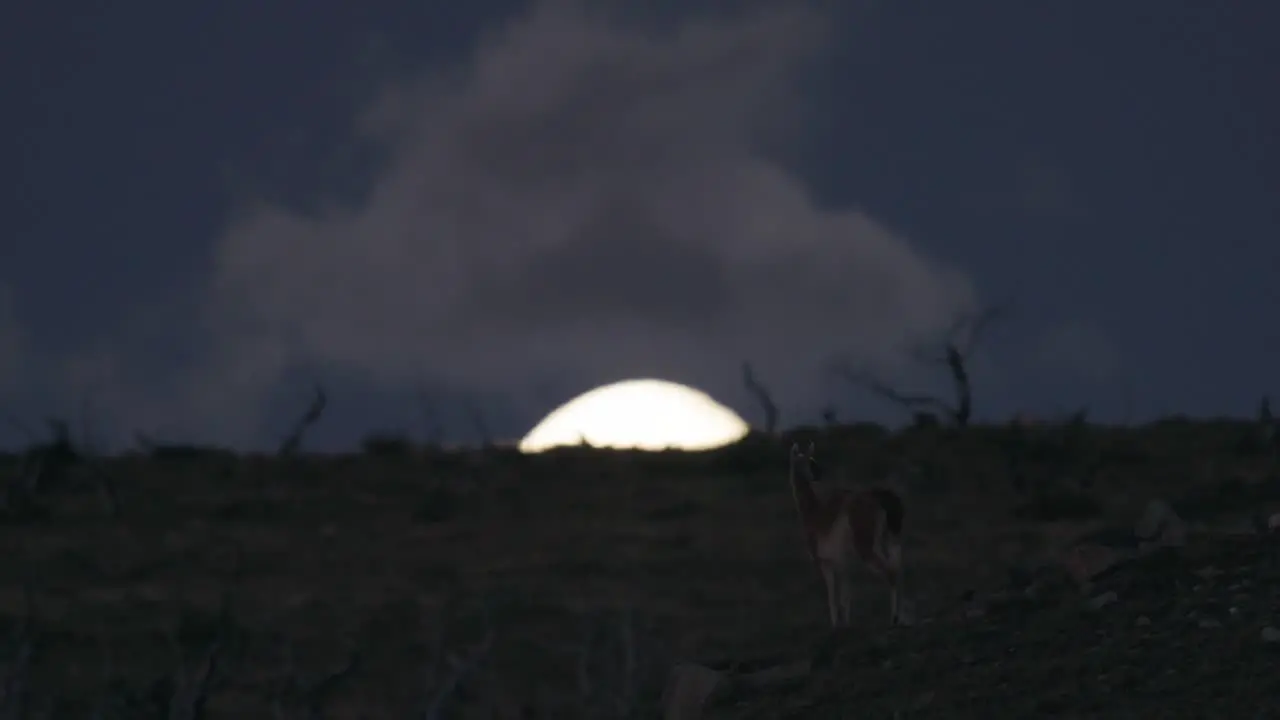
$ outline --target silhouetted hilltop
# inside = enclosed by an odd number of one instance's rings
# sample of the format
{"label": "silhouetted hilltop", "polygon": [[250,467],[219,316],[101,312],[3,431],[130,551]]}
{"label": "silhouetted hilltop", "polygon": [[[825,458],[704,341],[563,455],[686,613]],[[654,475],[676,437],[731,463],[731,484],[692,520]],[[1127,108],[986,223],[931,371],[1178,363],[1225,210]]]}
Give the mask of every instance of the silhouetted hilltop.
{"label": "silhouetted hilltop", "polygon": [[[116,457],[98,457],[64,437],[0,459],[0,627],[0,706],[7,717],[161,718],[173,704],[208,717],[308,717],[312,705],[332,717],[656,717],[676,667],[697,665],[726,682],[708,700],[705,717],[986,717],[992,714],[1105,716],[1174,709],[1164,716],[1257,717],[1274,686],[1273,659],[1278,549],[1264,527],[1280,506],[1276,447],[1258,422],[1169,420],[1140,428],[1108,428],[1077,422],[951,428],[925,425],[894,433],[873,425],[807,428],[701,453],[638,453],[571,447],[528,457],[506,447],[452,452],[381,433],[357,453],[323,456],[292,452],[243,456],[214,448],[150,444]],[[891,630],[883,590],[869,577],[859,593],[853,630],[831,635],[821,582],[804,550],[786,476],[788,446],[813,439],[828,484],[893,483],[907,498],[905,558],[921,625]]]}

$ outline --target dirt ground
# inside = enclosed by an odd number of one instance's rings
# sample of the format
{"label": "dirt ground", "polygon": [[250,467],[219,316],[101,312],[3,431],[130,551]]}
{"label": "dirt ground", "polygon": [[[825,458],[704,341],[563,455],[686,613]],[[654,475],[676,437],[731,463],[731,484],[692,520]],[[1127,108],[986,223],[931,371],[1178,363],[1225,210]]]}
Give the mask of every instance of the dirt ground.
{"label": "dirt ground", "polygon": [[921,627],[876,632],[844,631],[803,652],[776,656],[778,665],[803,663],[802,675],[783,686],[721,699],[705,716],[719,718],[901,718],[1074,717],[1260,718],[1280,716],[1280,583],[1280,544],[1274,537],[1206,539],[1183,551],[1162,552],[1124,566],[1098,583],[1086,598],[1073,593],[1029,599],[1020,595],[977,616],[940,617]]}
{"label": "dirt ground", "polygon": [[[1280,509],[1274,449],[1255,443],[1253,424],[1166,422],[1142,429],[1046,428],[1031,434],[1006,428],[888,433],[870,426],[801,431],[795,438],[816,439],[828,481],[860,484],[894,478],[907,491],[906,558],[921,625],[890,629],[886,591],[868,577],[853,630],[829,631],[822,585],[804,550],[786,478],[787,439],[759,439],[712,453],[651,455],[568,449],[530,458],[504,450],[456,455],[385,445],[363,454],[283,460],[189,450],[83,461],[40,490],[33,509],[8,502],[0,540],[0,718],[170,718],[169,705],[201,707],[206,718],[655,717],[672,665],[686,660],[721,668],[803,661],[809,669],[787,685],[720,698],[707,717],[1106,717],[1158,711],[1162,717],[1280,717],[1280,647],[1263,628],[1280,628],[1280,556],[1271,536],[1222,533]],[[1164,498],[1201,531],[1182,550],[1163,550],[1115,568],[1086,589],[1041,582],[1030,595],[1019,578],[1036,575],[1080,538],[1117,543],[1152,497]],[[0,477],[20,477],[24,458],[0,460]],[[103,498],[104,476],[115,491],[117,512]]]}

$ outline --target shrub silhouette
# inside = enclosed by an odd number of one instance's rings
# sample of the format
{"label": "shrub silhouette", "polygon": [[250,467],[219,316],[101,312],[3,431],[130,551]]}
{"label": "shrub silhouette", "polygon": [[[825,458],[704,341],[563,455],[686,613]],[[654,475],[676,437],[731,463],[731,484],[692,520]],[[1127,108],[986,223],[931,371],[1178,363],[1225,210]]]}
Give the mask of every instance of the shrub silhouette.
{"label": "shrub silhouette", "polygon": [[413,444],[405,435],[389,432],[379,432],[368,435],[361,440],[361,451],[366,455],[376,457],[407,457],[413,453]]}

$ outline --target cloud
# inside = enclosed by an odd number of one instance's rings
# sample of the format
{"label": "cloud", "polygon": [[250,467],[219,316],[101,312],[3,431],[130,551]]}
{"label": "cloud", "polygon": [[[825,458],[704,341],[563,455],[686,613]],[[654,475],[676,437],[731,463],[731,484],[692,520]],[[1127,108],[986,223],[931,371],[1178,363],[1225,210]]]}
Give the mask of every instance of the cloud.
{"label": "cloud", "polygon": [[1094,325],[1076,321],[1059,324],[1041,333],[1032,346],[1032,359],[1036,365],[1051,372],[1086,381],[1097,382],[1113,379],[1121,368],[1122,358],[1120,351],[1107,335]]}
{"label": "cloud", "polygon": [[241,206],[217,244],[202,315],[211,348],[181,400],[208,431],[244,423],[287,368],[308,365],[346,370],[387,388],[412,384],[424,376],[455,389],[499,391],[518,399],[549,382],[574,392],[600,382],[634,376],[658,376],[699,385],[714,394],[738,394],[738,363],[750,358],[779,395],[795,402],[817,401],[824,383],[820,369],[834,354],[885,364],[899,344],[935,332],[975,299],[965,275],[933,260],[862,211],[818,208],[800,179],[761,149],[798,140],[807,109],[793,80],[827,50],[829,18],[798,3],[766,5],[732,16],[693,18],[656,29],[585,13],[573,2],[543,2],[484,37],[466,61],[389,87],[361,117],[362,142],[375,143],[385,160],[362,200],[307,213],[262,201]]}

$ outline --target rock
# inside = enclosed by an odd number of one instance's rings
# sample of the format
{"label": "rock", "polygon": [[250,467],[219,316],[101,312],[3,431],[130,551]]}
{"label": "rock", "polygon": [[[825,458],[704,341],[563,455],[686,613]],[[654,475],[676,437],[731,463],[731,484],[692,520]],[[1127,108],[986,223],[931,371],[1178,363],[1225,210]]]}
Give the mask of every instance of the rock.
{"label": "rock", "polygon": [[672,669],[662,696],[663,716],[664,720],[696,720],[701,717],[706,701],[718,687],[722,686],[725,676],[721,673],[706,667],[691,663],[681,663]]}
{"label": "rock", "polygon": [[1216,619],[1210,618],[1200,618],[1197,625],[1202,629],[1214,629],[1222,627],[1222,623]]}
{"label": "rock", "polygon": [[1091,598],[1086,604],[1088,608],[1095,611],[1107,606],[1118,601],[1118,594],[1114,591],[1109,591]]}
{"label": "rock", "polygon": [[910,711],[917,712],[923,710],[931,704],[935,696],[935,691],[925,691],[915,697],[909,707]]}
{"label": "rock", "polygon": [[1134,528],[1134,535],[1143,541],[1155,541],[1168,546],[1182,546],[1186,543],[1187,525],[1166,502],[1156,499],[1149,502]]}
{"label": "rock", "polygon": [[1109,569],[1133,557],[1133,553],[1121,551],[1115,548],[1103,545],[1086,543],[1074,547],[1067,551],[1063,561],[1067,571],[1078,584],[1083,585]]}
{"label": "rock", "polygon": [[1261,638],[1263,642],[1270,644],[1280,644],[1280,630],[1272,626],[1265,626],[1261,632]]}
{"label": "rock", "polygon": [[1139,627],[1145,627],[1151,625],[1151,621],[1147,616],[1143,615],[1138,617],[1135,621],[1135,625]]}

